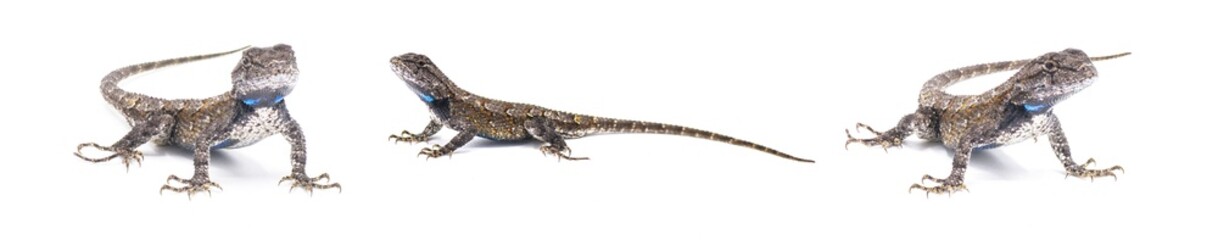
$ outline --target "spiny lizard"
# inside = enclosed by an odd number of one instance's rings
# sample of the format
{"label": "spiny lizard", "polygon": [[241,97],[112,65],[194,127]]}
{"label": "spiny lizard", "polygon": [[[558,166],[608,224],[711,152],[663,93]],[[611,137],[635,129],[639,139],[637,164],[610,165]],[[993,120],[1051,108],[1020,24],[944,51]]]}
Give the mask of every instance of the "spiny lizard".
{"label": "spiny lizard", "polygon": [[[144,155],[135,148],[150,141],[160,145],[174,145],[193,150],[195,171],[191,178],[185,179],[170,175],[160,191],[186,192],[189,197],[195,193],[222,188],[209,178],[209,162],[211,149],[238,148],[250,145],[274,134],[281,134],[291,143],[292,173],[279,181],[293,181],[290,190],[299,187],[311,193],[313,189],[342,188],[338,183],[320,184],[321,179],[329,180],[329,175],[324,173],[312,179],[305,174],[306,156],[305,138],[299,124],[289,115],[284,99],[293,89],[297,81],[298,71],[294,53],[289,45],[281,44],[268,48],[246,47],[225,52],[163,60],[133,65],[114,70],[102,79],[100,89],[107,102],[119,110],[133,127],[122,139],[107,147],[92,142],[78,145],[76,156],[86,161],[103,162],[121,157],[128,168],[132,161],[140,163]],[[117,84],[122,80],[136,74],[158,68],[222,56],[244,50],[242,59],[232,72],[232,90],[209,98],[168,100],[123,90]],[[86,158],[79,150],[91,147],[115,153],[103,158]],[[173,180],[184,186],[177,187],[170,185]]]}
{"label": "spiny lizard", "polygon": [[[916,133],[923,139],[941,142],[955,153],[950,176],[942,179],[925,174],[921,180],[932,180],[940,185],[936,186],[913,184],[909,190],[920,189],[929,193],[950,193],[967,189],[962,180],[972,152],[1015,143],[1046,134],[1054,151],[1065,168],[1068,176],[1091,178],[1107,176],[1115,177],[1114,170],[1125,170],[1118,165],[1103,169],[1088,169],[1096,161],[1092,158],[1080,166],[1073,160],[1066,137],[1052,109],[1056,104],[1091,85],[1098,74],[1092,62],[1125,56],[1131,53],[1089,58],[1082,50],[1066,49],[1059,52],[1050,52],[1033,59],[980,64],[947,71],[935,76],[925,83],[921,92],[917,111],[902,118],[895,127],[885,132],[878,132],[866,124],[858,123],[855,129],[864,128],[878,136],[870,139],[856,138],[846,131],[848,138],[846,144],[859,143],[870,146],[880,146],[884,148],[901,145],[904,138]],[[1017,73],[999,86],[978,95],[953,95],[945,92],[946,88],[961,81],[982,75],[1018,69]]]}
{"label": "spiny lizard", "polygon": [[750,148],[793,160],[804,162],[814,162],[813,160],[797,157],[751,142],[712,132],[682,126],[640,121],[605,118],[558,111],[528,104],[507,102],[483,97],[463,90],[454,83],[426,56],[412,52],[391,58],[392,69],[429,108],[433,118],[419,135],[405,131],[388,137],[398,142],[423,142],[445,126],[460,132],[443,146],[437,144],[421,150],[419,154],[434,157],[449,154],[467,143],[475,136],[498,141],[505,141],[535,139],[544,143],[540,148],[543,154],[554,154],[561,159],[574,160],[583,160],[587,157],[571,157],[565,140],[598,133],[648,133],[678,135],[712,140]]}

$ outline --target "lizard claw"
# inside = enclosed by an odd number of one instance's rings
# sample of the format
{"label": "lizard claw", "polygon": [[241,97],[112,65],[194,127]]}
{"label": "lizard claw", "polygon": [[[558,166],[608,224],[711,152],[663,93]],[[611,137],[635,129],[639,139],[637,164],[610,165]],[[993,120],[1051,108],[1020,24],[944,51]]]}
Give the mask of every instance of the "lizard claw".
{"label": "lizard claw", "polygon": [[552,144],[546,143],[540,147],[540,151],[547,156],[551,154],[556,155],[561,161],[562,159],[569,160],[587,160],[590,158],[584,157],[570,157],[571,149],[569,148],[560,148]]}
{"label": "lizard claw", "polygon": [[1115,180],[1117,178],[1115,171],[1120,169],[1121,173],[1125,173],[1124,168],[1118,165],[1115,165],[1106,169],[1088,169],[1087,167],[1096,163],[1093,157],[1086,162],[1082,165],[1077,167],[1067,169],[1066,178],[1072,176],[1082,178],[1089,178],[1093,182],[1096,177],[1104,177],[1111,176]]}
{"label": "lizard claw", "polygon": [[957,192],[962,190],[968,192],[968,188],[959,180],[946,180],[934,178],[929,175],[925,175],[922,179],[923,181],[928,180],[933,180],[941,184],[937,186],[930,187],[920,184],[912,184],[909,189],[910,194],[915,189],[919,189],[925,191],[928,198],[931,193],[940,194],[946,193],[950,196],[952,193]]}
{"label": "lizard claw", "polygon": [[427,159],[436,158],[443,155],[448,154],[443,151],[443,147],[442,146],[437,144],[433,144],[433,145],[427,148],[422,149],[417,156],[426,156]]}
{"label": "lizard claw", "polygon": [[407,130],[403,130],[400,134],[396,135],[391,134],[388,139],[396,142],[394,143],[399,143],[404,142],[411,143],[426,142],[428,137],[426,136],[411,133]]}
{"label": "lizard claw", "polygon": [[882,133],[875,130],[870,126],[862,123],[857,123],[856,126],[856,132],[859,132],[859,128],[864,128],[875,135],[882,135]]}
{"label": "lizard claw", "polygon": [[[314,189],[324,189],[337,188],[340,193],[342,192],[342,186],[338,183],[330,183],[330,176],[326,173],[321,174],[313,178],[308,178],[304,173],[294,173],[284,177],[278,182],[281,186],[283,182],[292,181],[292,185],[289,189],[289,193],[296,188],[300,188],[312,195]],[[327,184],[319,184],[324,179]]]}
{"label": "lizard claw", "polygon": [[[200,192],[207,192],[210,197],[211,195],[211,188],[215,188],[219,190],[224,190],[219,185],[205,178],[201,179],[197,179],[193,178],[189,179],[184,179],[180,178],[175,175],[170,175],[166,181],[166,184],[161,187],[160,192],[162,195],[165,190],[181,193],[183,192],[187,193],[188,199],[192,198],[193,194]],[[187,186],[179,187],[174,187],[169,184],[172,181],[176,181]]]}
{"label": "lizard claw", "polygon": [[[75,155],[83,160],[93,162],[104,162],[121,157],[124,165],[129,172],[129,167],[131,162],[135,162],[140,166],[142,166],[143,153],[138,151],[129,149],[115,149],[111,147],[104,146],[98,145],[100,144],[89,142],[91,143],[83,143],[78,146]],[[86,147],[90,147],[105,151],[115,152],[114,154],[100,158],[92,158],[86,157],[80,151]]]}
{"label": "lizard claw", "polygon": [[928,174],[926,175],[925,175],[921,178],[920,183],[925,183],[926,180],[932,180],[932,182],[939,183],[944,183],[945,181],[946,180],[936,178]]}
{"label": "lizard claw", "polygon": [[903,140],[899,138],[884,135],[884,134],[875,130],[866,124],[859,123],[855,126],[858,133],[860,128],[864,128],[876,135],[878,137],[868,139],[856,138],[846,128],[846,132],[848,139],[845,144],[845,147],[848,151],[848,146],[852,143],[860,143],[869,146],[881,146],[883,150],[887,153],[887,149],[891,147],[901,147]]}

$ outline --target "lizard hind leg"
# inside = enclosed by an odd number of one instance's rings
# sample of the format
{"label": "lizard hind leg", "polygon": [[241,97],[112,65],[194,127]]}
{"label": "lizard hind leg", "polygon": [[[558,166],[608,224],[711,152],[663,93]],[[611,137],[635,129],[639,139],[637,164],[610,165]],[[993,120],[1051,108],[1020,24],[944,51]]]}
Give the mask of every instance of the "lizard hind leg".
{"label": "lizard hind leg", "polygon": [[567,145],[562,135],[556,131],[552,121],[544,118],[532,118],[525,122],[525,128],[532,137],[543,142],[540,150],[544,155],[548,155],[552,154],[556,156],[561,160],[587,160],[590,158],[584,157],[574,157],[570,156],[571,150]]}
{"label": "lizard hind leg", "polygon": [[[142,165],[143,154],[140,152],[133,149],[117,149],[107,146],[102,146],[96,143],[90,142],[78,145],[75,155],[83,160],[91,162],[104,162],[112,160],[112,159],[121,157],[123,160],[123,164],[129,168],[129,164],[132,162]],[[108,156],[99,158],[93,158],[87,157],[80,151],[88,146],[100,150],[114,153]]]}
{"label": "lizard hind leg", "polygon": [[921,116],[917,112],[903,117],[896,127],[884,132],[879,132],[867,124],[859,123],[856,126],[856,133],[861,129],[865,129],[877,136],[873,138],[857,138],[849,133],[851,132],[847,129],[846,132],[848,138],[845,144],[846,149],[852,143],[860,143],[867,146],[881,146],[886,152],[889,147],[899,147],[903,144],[903,139],[909,136],[916,130],[915,127],[922,125]]}
{"label": "lizard hind leg", "polygon": [[[115,143],[109,146],[103,146],[99,144],[91,142],[78,145],[75,155],[83,160],[93,162],[104,162],[121,157],[125,167],[129,169],[130,163],[134,162],[142,165],[143,154],[135,149],[139,146],[148,142],[153,137],[157,135],[162,134],[169,130],[173,122],[173,115],[163,114],[152,117],[146,121],[140,122],[134,125],[132,129],[121,139]],[[87,147],[89,147],[104,151],[113,152],[113,154],[105,157],[97,158],[87,157],[80,151]]]}

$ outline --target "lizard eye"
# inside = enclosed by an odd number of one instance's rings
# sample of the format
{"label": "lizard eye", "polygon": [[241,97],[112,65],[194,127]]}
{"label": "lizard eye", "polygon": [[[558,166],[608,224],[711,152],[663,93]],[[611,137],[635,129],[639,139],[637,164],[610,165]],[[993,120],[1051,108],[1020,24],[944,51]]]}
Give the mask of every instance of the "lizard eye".
{"label": "lizard eye", "polygon": [[284,98],[284,96],[283,95],[279,95],[274,98],[274,103],[278,103],[281,102]]}
{"label": "lizard eye", "polygon": [[1057,64],[1054,62],[1046,62],[1042,64],[1042,69],[1044,69],[1046,71],[1052,72],[1057,70]]}

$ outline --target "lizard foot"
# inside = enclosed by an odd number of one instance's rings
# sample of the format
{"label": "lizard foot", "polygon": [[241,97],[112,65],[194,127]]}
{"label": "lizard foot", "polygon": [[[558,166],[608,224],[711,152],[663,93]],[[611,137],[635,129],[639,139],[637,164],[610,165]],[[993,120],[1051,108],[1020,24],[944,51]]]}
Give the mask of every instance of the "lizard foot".
{"label": "lizard foot", "polygon": [[1074,176],[1081,178],[1088,178],[1093,181],[1097,177],[1103,177],[1110,176],[1114,178],[1114,181],[1117,178],[1114,171],[1119,170],[1123,173],[1126,171],[1120,165],[1115,165],[1106,169],[1088,169],[1087,167],[1096,163],[1093,157],[1083,164],[1083,165],[1072,168],[1067,169],[1066,177]]}
{"label": "lizard foot", "polygon": [[[142,166],[143,153],[132,149],[116,149],[94,143],[83,143],[78,146],[75,155],[83,160],[93,162],[103,162],[111,160],[115,158],[121,157],[124,165],[129,171],[130,162],[134,162]],[[101,158],[89,158],[84,156],[81,152],[81,150],[86,147],[92,147],[100,150],[114,152],[112,155]]]}
{"label": "lizard foot", "polygon": [[923,184],[927,179],[940,184],[938,186],[928,187],[920,183],[911,185],[909,189],[910,192],[915,189],[919,189],[926,192],[927,198],[931,193],[940,194],[946,194],[950,195],[955,192],[962,191],[960,190],[968,191],[967,187],[960,180],[948,179],[941,179],[935,178],[929,175],[924,175],[922,179]]}
{"label": "lizard foot", "polygon": [[[281,184],[286,181],[291,181],[293,182],[289,190],[289,192],[296,188],[300,188],[312,195],[314,189],[324,189],[337,188],[341,194],[342,188],[340,184],[335,182],[331,182],[328,173],[321,174],[314,178],[310,178],[306,175],[302,173],[295,173],[284,177],[278,182]],[[321,184],[319,183],[323,178],[327,184]]]}
{"label": "lizard foot", "polygon": [[570,160],[587,160],[590,158],[584,157],[572,157],[569,155],[571,151],[570,148],[560,147],[547,143],[541,146],[540,149],[543,155],[548,155],[552,154],[557,156],[561,159]]}
{"label": "lizard foot", "polygon": [[433,144],[432,146],[422,149],[417,156],[427,156],[427,159],[436,158],[444,155],[448,155],[452,151],[445,151],[443,147],[437,144]]}
{"label": "lizard foot", "polygon": [[391,134],[388,138],[391,140],[395,141],[395,143],[399,143],[403,142],[412,143],[427,142],[428,136],[410,133],[408,130],[403,130],[400,134],[396,135]]}
{"label": "lizard foot", "polygon": [[902,139],[893,137],[884,137],[883,133],[877,131],[867,125],[859,122],[856,126],[856,133],[860,131],[860,128],[864,128],[877,136],[876,138],[863,139],[857,138],[850,134],[848,129],[845,131],[848,137],[848,139],[845,144],[846,150],[851,143],[861,143],[867,146],[881,146],[886,153],[889,147],[900,147],[903,141]]}
{"label": "lizard foot", "polygon": [[[223,191],[222,187],[206,178],[198,178],[184,179],[180,178],[175,175],[170,175],[166,181],[166,184],[161,187],[160,191],[162,194],[166,190],[168,190],[179,193],[186,192],[189,199],[196,193],[201,192],[207,192],[210,197],[211,195],[211,188],[215,188]],[[168,183],[175,181],[186,186],[180,187],[173,187]]]}

